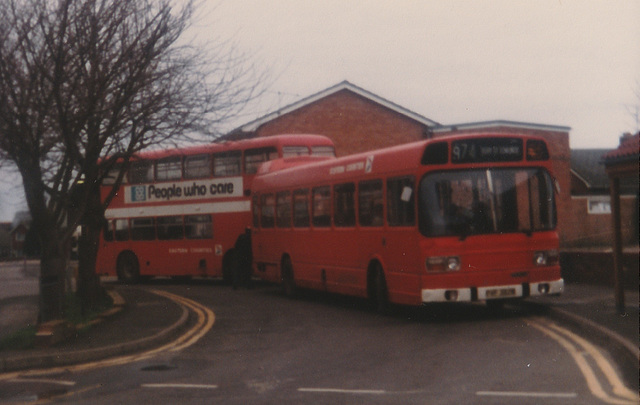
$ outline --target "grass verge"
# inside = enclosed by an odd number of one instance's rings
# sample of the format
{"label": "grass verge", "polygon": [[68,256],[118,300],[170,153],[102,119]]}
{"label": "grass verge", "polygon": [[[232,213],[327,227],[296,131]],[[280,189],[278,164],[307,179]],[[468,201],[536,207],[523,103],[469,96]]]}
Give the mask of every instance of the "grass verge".
{"label": "grass verge", "polygon": [[[104,311],[110,309],[113,305],[113,300],[107,293],[103,299],[94,310],[84,311],[79,298],[73,293],[66,294],[64,309],[65,319],[75,326],[80,334],[91,328],[91,321],[97,318]],[[26,350],[34,347],[36,334],[38,330],[38,326],[28,326],[8,335],[0,340],[0,351],[19,350]]]}

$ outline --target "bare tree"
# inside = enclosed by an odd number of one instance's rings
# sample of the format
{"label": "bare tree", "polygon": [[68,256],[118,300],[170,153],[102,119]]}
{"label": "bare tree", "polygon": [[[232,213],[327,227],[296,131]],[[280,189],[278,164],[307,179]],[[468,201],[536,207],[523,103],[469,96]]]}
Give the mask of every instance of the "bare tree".
{"label": "bare tree", "polygon": [[[261,76],[233,46],[220,42],[208,52],[178,41],[189,26],[193,13],[192,1],[177,7],[168,0],[5,0],[0,10],[0,127],[0,153],[17,167],[22,177],[27,203],[41,240],[41,322],[61,317],[64,273],[71,237],[78,223],[84,225],[79,247],[78,293],[87,306],[94,305],[102,290],[94,271],[99,234],[104,220],[104,210],[115,194],[130,160],[136,153],[147,146],[182,142],[194,133],[215,134],[216,125],[235,114],[257,94]],[[120,168],[113,188],[109,194],[100,196],[99,186],[107,173],[114,173],[113,168]]]}

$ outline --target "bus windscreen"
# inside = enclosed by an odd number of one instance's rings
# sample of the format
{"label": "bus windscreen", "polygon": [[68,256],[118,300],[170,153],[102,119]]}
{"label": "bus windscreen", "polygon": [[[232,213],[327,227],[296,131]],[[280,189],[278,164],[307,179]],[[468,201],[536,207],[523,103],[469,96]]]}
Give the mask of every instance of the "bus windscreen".
{"label": "bus windscreen", "polygon": [[535,231],[553,230],[556,225],[556,216],[553,192],[553,182],[550,176],[545,170],[538,168],[506,168],[457,171],[445,171],[426,174],[421,180],[419,190],[419,206],[420,228],[422,234],[429,237],[448,236],[459,236],[463,238],[470,235],[523,232],[529,234]]}

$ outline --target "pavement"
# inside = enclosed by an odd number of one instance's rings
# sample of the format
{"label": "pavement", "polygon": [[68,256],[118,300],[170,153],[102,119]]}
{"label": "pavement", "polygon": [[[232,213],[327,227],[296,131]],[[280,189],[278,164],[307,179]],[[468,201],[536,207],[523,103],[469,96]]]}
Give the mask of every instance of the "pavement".
{"label": "pavement", "polygon": [[[48,368],[95,361],[102,359],[139,352],[158,347],[173,340],[188,327],[189,319],[187,308],[168,298],[154,293],[148,289],[115,284],[109,287],[116,302],[114,308],[99,318],[98,322],[85,330],[75,332],[71,338],[52,347],[23,350],[0,350],[0,374],[13,371]],[[567,284],[561,296],[528,298],[525,303],[537,309],[534,313],[541,313],[552,318],[592,342],[605,348],[614,359],[628,384],[637,387],[639,358],[639,302],[638,291],[625,290],[626,311],[624,315],[617,314],[615,304],[613,288],[583,284]],[[0,299],[0,339],[15,331],[35,323],[37,316],[37,300],[32,295]]]}

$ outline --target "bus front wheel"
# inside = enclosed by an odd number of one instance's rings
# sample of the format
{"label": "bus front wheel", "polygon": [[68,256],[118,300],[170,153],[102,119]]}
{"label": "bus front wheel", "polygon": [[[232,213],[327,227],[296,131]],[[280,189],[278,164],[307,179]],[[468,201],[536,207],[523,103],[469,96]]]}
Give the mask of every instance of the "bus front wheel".
{"label": "bus front wheel", "polygon": [[291,297],[295,296],[296,289],[294,277],[293,268],[291,261],[289,257],[285,257],[282,261],[281,266],[281,279],[283,291],[286,296]]}
{"label": "bus front wheel", "polygon": [[123,252],[119,257],[117,263],[117,272],[118,280],[123,283],[134,284],[138,282],[140,276],[139,271],[139,265],[137,257],[131,252]]}

